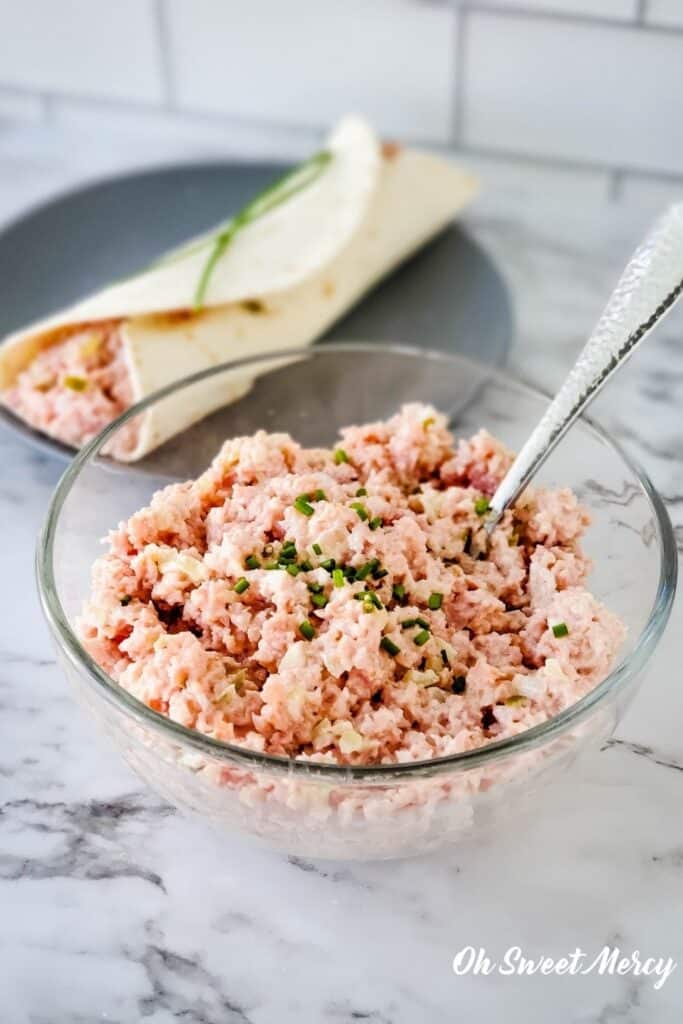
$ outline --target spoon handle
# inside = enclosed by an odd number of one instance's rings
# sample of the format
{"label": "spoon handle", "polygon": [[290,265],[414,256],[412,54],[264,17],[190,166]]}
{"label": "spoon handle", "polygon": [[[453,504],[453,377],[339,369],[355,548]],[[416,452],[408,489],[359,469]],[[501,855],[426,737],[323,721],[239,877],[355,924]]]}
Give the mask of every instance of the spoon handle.
{"label": "spoon handle", "polygon": [[673,206],[665,213],[636,251],[621,277],[603,313],[572,370],[501,482],[491,501],[491,514],[487,524],[489,531],[498,522],[506,508],[515,501],[574,421],[584,410],[611,376],[630,356],[638,345],[669,312],[683,292],[683,202]]}

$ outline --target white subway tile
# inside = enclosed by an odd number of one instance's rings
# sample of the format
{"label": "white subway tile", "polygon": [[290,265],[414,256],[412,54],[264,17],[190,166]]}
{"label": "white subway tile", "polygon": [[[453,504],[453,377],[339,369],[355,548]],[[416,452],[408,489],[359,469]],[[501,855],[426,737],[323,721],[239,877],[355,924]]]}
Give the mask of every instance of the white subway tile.
{"label": "white subway tile", "polygon": [[678,130],[683,89],[683,35],[586,22],[563,22],[561,32],[552,20],[510,17],[477,12],[469,20],[465,77],[464,138],[469,144],[521,153],[679,173],[683,173],[683,133]]}
{"label": "white subway tile", "polygon": [[160,101],[162,97],[160,55],[152,0],[116,0],[115,4],[88,0],[0,0],[2,27],[0,34],[0,85],[10,85],[34,89],[131,100]]}
{"label": "white subway tile", "polygon": [[683,180],[670,180],[654,179],[633,175],[627,175],[624,180],[620,192],[620,201],[626,205],[648,210],[653,218],[672,204],[683,202]]}
{"label": "white subway tile", "polygon": [[[498,8],[506,8],[525,11],[535,11],[574,16],[588,16],[619,20],[633,20],[636,16],[638,8],[637,0],[494,0],[492,5]],[[482,7],[487,4],[482,0]]]}
{"label": "white subway tile", "polygon": [[348,109],[366,113],[383,131],[413,138],[448,140],[450,130],[456,35],[456,12],[451,7],[404,0],[347,0],[333,3],[320,0],[253,0],[240,6],[238,18],[232,5],[209,0],[169,0],[168,13],[177,103],[183,108],[215,111],[250,118],[295,124],[326,125]]}
{"label": "white subway tile", "polygon": [[646,0],[645,13],[645,18],[648,23],[677,27],[683,27],[683,3],[679,0]]}
{"label": "white subway tile", "polygon": [[31,123],[41,121],[45,115],[45,103],[42,97],[34,94],[17,92],[0,88],[0,123],[15,122],[27,122]]}

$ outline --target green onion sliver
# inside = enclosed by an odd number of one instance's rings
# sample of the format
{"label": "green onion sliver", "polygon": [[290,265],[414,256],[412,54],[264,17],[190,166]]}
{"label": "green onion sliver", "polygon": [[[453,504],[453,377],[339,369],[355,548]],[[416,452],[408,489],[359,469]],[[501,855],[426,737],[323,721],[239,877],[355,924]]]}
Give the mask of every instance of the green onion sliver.
{"label": "green onion sliver", "polygon": [[417,646],[422,646],[427,643],[430,638],[430,634],[428,630],[424,629],[416,635],[413,639],[414,644]]}
{"label": "green onion sliver", "polygon": [[569,630],[565,622],[561,622],[552,626],[552,631],[555,637],[558,638],[564,637],[569,634]]}
{"label": "green onion sliver", "polygon": [[428,606],[430,610],[438,610],[441,608],[443,600],[443,594],[438,592],[433,592],[428,599]]}
{"label": "green onion sliver", "polygon": [[303,637],[307,640],[313,640],[316,634],[315,628],[309,620],[304,620],[299,626],[299,631]]}
{"label": "green onion sliver", "polygon": [[380,641],[380,648],[386,651],[389,655],[394,656],[398,655],[400,652],[400,647],[387,636],[383,636]]}
{"label": "green onion sliver", "polygon": [[244,577],[239,578],[233,588],[236,593],[240,595],[248,589],[250,585],[249,581]]}

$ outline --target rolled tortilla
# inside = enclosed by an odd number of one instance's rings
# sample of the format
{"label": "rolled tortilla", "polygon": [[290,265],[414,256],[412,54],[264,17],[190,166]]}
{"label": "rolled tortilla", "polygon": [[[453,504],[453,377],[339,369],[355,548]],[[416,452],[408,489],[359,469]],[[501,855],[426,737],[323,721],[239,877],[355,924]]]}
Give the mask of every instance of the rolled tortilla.
{"label": "rolled tortilla", "polygon": [[[312,343],[376,282],[447,225],[476,191],[476,180],[441,157],[393,146],[382,146],[369,126],[358,117],[345,117],[327,142],[333,158],[315,181],[240,232],[214,268],[201,311],[192,311],[196,288],[210,250],[213,232],[207,235],[205,246],[192,243],[145,273],[108,288],[66,310],[8,337],[0,349],[0,389],[8,389],[40,350],[82,329],[120,320],[123,349],[136,401],[173,381],[225,361]],[[225,391],[210,381],[192,388],[183,402],[161,402],[143,414],[134,444],[119,458],[137,460],[226,401]]]}

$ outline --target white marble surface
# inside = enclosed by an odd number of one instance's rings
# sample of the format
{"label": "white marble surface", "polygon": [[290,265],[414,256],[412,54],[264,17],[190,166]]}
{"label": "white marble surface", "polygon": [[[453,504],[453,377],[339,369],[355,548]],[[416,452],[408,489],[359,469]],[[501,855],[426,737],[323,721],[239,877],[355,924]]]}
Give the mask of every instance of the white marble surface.
{"label": "white marble surface", "polygon": [[[33,588],[33,544],[61,466],[0,432],[0,514],[3,524],[3,611],[0,622],[0,1019],[8,1024],[82,1024],[93,1021],[204,1024],[346,1024],[451,1024],[459,1020],[586,1024],[679,1024],[683,1002],[683,818],[683,751],[679,608],[642,689],[610,746],[549,792],[533,818],[487,847],[452,849],[427,859],[391,864],[308,863],[253,849],[227,837],[219,839],[164,805],[127,770],[74,704],[53,659]],[[489,190],[467,218],[472,231],[500,262],[514,296],[519,331],[510,366],[547,388],[558,383],[597,316],[621,266],[658,207],[675,197],[664,185],[632,187],[623,198],[608,201],[601,174],[573,175],[480,163]],[[596,414],[645,465],[667,499],[680,536],[683,529],[683,315],[677,314],[644,347],[601,399]],[[648,978],[598,976],[528,978],[453,976],[451,958],[464,945],[485,946],[494,957],[517,944],[530,956],[570,954],[577,946],[594,955],[606,944],[679,960],[680,967],[658,992]],[[122,163],[121,156],[66,157],[53,168],[35,138],[0,143],[1,217],[77,178]]]}

